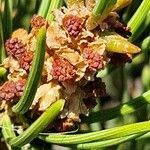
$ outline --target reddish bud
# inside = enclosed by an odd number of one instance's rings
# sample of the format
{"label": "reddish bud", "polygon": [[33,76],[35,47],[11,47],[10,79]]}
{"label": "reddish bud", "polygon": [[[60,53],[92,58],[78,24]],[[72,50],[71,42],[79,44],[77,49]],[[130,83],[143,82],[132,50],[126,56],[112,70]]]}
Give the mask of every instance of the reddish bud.
{"label": "reddish bud", "polygon": [[17,99],[22,95],[25,83],[26,83],[26,80],[25,79],[21,79],[16,82],[10,81],[5,82],[1,87],[0,85],[0,100],[12,101]]}
{"label": "reddish bud", "polygon": [[33,15],[33,16],[31,20],[31,27],[34,27],[39,29],[40,28],[43,26],[47,26],[47,21],[41,16]]}
{"label": "reddish bud", "polygon": [[19,63],[21,68],[22,68],[27,71],[29,70],[33,57],[33,53],[31,52],[26,52],[22,54],[21,57],[18,58]]}
{"label": "reddish bud", "polygon": [[76,16],[70,15],[72,16],[66,16],[63,20],[63,24],[65,28],[68,32],[70,36],[77,37],[80,32],[82,29],[82,19]]}
{"label": "reddish bud", "polygon": [[83,53],[83,55],[88,65],[89,70],[92,71],[97,71],[98,69],[102,69],[104,66],[104,57],[101,55],[95,52],[94,52],[89,48],[84,48]]}
{"label": "reddish bud", "polygon": [[73,65],[67,60],[63,58],[55,58],[52,65],[53,68],[52,73],[53,78],[61,82],[72,79],[75,75],[76,73],[76,71]]}
{"label": "reddish bud", "polygon": [[12,39],[8,39],[5,44],[6,50],[8,55],[11,55],[17,58],[18,57],[23,53],[26,51],[25,45],[22,43],[22,41],[17,38],[10,38]]}

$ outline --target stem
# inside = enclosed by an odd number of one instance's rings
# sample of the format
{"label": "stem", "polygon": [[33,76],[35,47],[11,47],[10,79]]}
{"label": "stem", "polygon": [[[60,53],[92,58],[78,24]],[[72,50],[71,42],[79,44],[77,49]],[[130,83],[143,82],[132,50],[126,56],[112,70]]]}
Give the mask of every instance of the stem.
{"label": "stem", "polygon": [[7,113],[7,111],[3,116],[3,125],[2,132],[5,140],[8,141],[12,138],[16,137],[15,136],[15,134],[12,127],[11,121]]}
{"label": "stem", "polygon": [[2,20],[3,18],[3,29],[5,34],[4,35],[4,41],[9,37],[12,32],[12,12],[13,4],[12,0],[5,0],[5,2],[4,13],[2,14],[4,14]]}
{"label": "stem", "polygon": [[33,61],[31,70],[29,74],[28,81],[27,81],[25,89],[22,96],[20,100],[12,109],[14,112],[23,114],[28,111],[29,107],[31,106],[32,102],[34,99],[35,94],[37,90],[38,85],[41,78],[42,70],[44,62],[45,56],[45,50],[46,34],[46,30],[43,26],[43,28],[41,28],[38,34],[37,39],[37,44],[35,52],[35,55]]}
{"label": "stem", "polygon": [[132,0],[131,4],[129,5],[123,14],[123,20],[126,24],[128,22],[134,13],[138,8],[142,1],[143,0]]}
{"label": "stem", "polygon": [[98,0],[98,1],[93,10],[93,15],[98,16],[99,16],[106,13],[106,12],[110,12],[111,9],[112,11],[113,6],[116,4],[117,0]]}
{"label": "stem", "polygon": [[148,0],[143,0],[141,4],[133,16],[128,23],[128,27],[132,28],[131,29],[132,35],[130,39],[130,41],[133,41],[136,36],[135,34],[137,30],[138,30],[140,26],[143,22],[145,18],[150,10],[150,1]]}
{"label": "stem", "polygon": [[[6,56],[4,45],[4,38],[3,31],[2,18],[2,13],[0,10],[0,63],[2,63]],[[1,3],[0,2],[0,4],[1,4]]]}
{"label": "stem", "polygon": [[[147,31],[150,27],[150,11],[149,11],[145,19],[137,31],[136,33],[135,31],[135,34],[133,38],[134,38],[134,42],[137,38],[138,40],[138,36],[139,38],[142,34],[142,32],[143,34],[145,30],[147,33]],[[148,33],[148,35],[149,35],[149,34]]]}
{"label": "stem", "polygon": [[110,120],[114,118],[122,115],[126,115],[137,111],[138,109],[147,105],[148,104],[150,104],[150,90],[146,92],[140,96],[130,101],[113,108],[103,110],[97,111],[99,112],[95,112],[91,114],[90,113],[90,118],[83,118],[83,122],[86,122],[91,123],[99,121],[104,122]]}
{"label": "stem", "polygon": [[[90,124],[90,128],[92,132],[93,131],[101,130],[101,126],[100,122],[96,122],[92,124]],[[97,104],[93,110],[91,111],[94,112],[95,112],[99,110],[100,108],[100,101],[101,100],[97,99]]]}
{"label": "stem", "polygon": [[86,27],[88,30],[92,30],[97,27],[99,23],[100,23],[108,16],[109,12],[111,12],[113,8],[117,1],[118,0],[98,0],[91,14],[87,20],[86,23]]}
{"label": "stem", "polygon": [[140,140],[148,138],[150,138],[150,132],[148,132],[144,134],[143,135],[138,137],[137,139],[136,137],[136,140]]}
{"label": "stem", "polygon": [[16,137],[15,133],[13,129],[13,123],[12,125],[11,120],[7,112],[5,112],[5,114],[3,116],[3,122],[2,133],[5,140],[6,144],[8,148],[8,149],[15,150],[22,150],[19,148],[11,148],[11,147],[8,143],[10,140],[11,139]]}
{"label": "stem", "polygon": [[47,21],[50,22],[52,21],[54,17],[52,13],[53,10],[56,9],[62,5],[63,1],[61,0],[52,0],[50,4],[48,12],[46,18]]}
{"label": "stem", "polygon": [[39,15],[45,18],[47,13],[48,13],[48,9],[52,0],[42,0],[40,6],[38,13],[38,15]]}
{"label": "stem", "polygon": [[47,126],[49,124],[57,117],[61,110],[64,104],[64,101],[62,100],[58,100],[50,106],[34,123],[20,135],[14,138],[9,141],[9,144],[14,147],[21,147],[26,144],[30,142],[35,138],[37,137],[39,133],[43,131]]}
{"label": "stem", "polygon": [[122,127],[117,127],[110,129],[100,131],[90,132],[92,133],[78,134],[70,135],[54,134],[50,134],[47,136],[43,136],[45,135],[38,137],[41,139],[47,142],[63,144],[77,144],[89,142],[100,140],[108,140],[122,137],[129,136],[135,134],[143,134],[150,130],[150,121],[144,121],[146,122],[135,123],[127,125],[121,126]]}
{"label": "stem", "polygon": [[111,146],[115,145],[128,141],[132,139],[136,139],[135,138],[140,136],[142,134],[134,134],[129,136],[117,138],[109,140],[104,141],[92,142],[93,143],[78,144],[77,147],[79,149],[88,149],[99,148]]}
{"label": "stem", "polygon": [[144,39],[141,45],[141,46],[143,52],[147,52],[147,54],[150,49],[150,35]]}
{"label": "stem", "polygon": [[97,75],[96,76],[96,77],[101,78],[103,78],[108,75],[112,73],[116,68],[116,67],[109,65],[103,70],[98,71]]}

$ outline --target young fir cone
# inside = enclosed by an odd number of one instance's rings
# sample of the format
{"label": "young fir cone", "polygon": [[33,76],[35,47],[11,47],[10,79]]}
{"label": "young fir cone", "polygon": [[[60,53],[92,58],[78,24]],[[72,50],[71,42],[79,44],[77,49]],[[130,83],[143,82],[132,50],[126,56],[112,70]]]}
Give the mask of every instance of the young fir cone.
{"label": "young fir cone", "polygon": [[[31,21],[31,31],[29,34],[21,28],[19,31],[14,31],[11,38],[7,40],[5,45],[7,53],[7,59],[10,58],[15,60],[19,65],[19,69],[14,67],[12,72],[11,65],[7,67],[10,71],[8,75],[9,80],[0,86],[0,100],[11,101],[18,100],[23,91],[25,83],[22,77],[22,69],[28,73],[32,64],[32,60],[34,56],[34,50],[36,43],[36,36],[40,28],[44,26],[46,27],[46,44],[47,52],[46,50],[44,65],[42,73],[42,79],[36,92],[34,100],[29,110],[33,113],[43,112],[56,101],[59,99],[65,99],[66,104],[56,122],[57,126],[55,127],[57,131],[66,131],[72,129],[76,123],[79,123],[81,114],[87,115],[90,109],[96,105],[96,98],[102,97],[106,94],[105,85],[102,80],[95,77],[97,71],[104,69],[108,63],[108,62],[117,66],[122,66],[127,62],[131,62],[132,58],[132,55],[140,52],[140,48],[132,44],[125,38],[130,36],[130,32],[128,28],[118,20],[114,13],[110,12],[114,8],[109,9],[105,15],[100,18],[91,20],[91,8],[87,7],[83,0],[73,1],[75,0],[68,0],[67,2],[69,7],[58,9],[53,12],[55,19],[48,24],[44,18],[40,16],[34,15]],[[122,4],[120,0],[119,5],[115,5],[115,9],[118,9]],[[92,30],[88,28],[87,24],[94,29]],[[93,0],[91,0],[92,4],[89,6],[93,8]],[[13,75],[14,79],[9,77]],[[118,33],[117,35],[114,31]]]}

